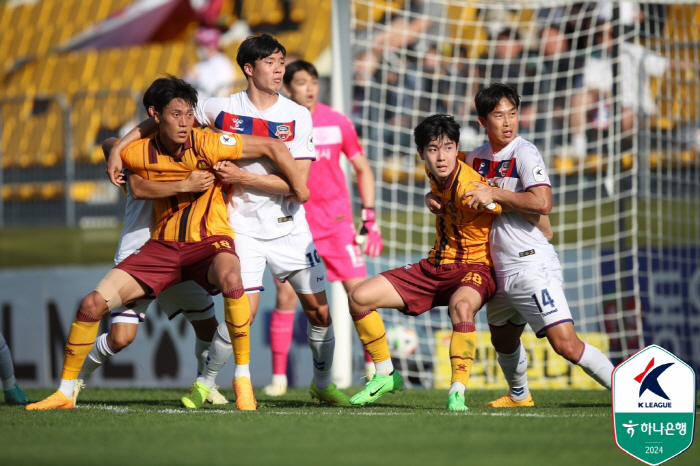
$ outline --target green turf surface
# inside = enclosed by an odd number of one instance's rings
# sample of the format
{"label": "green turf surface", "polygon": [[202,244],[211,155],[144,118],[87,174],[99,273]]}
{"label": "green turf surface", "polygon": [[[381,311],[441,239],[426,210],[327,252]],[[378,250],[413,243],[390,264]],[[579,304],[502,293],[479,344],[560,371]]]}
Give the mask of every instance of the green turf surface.
{"label": "green turf surface", "polygon": [[[258,389],[259,411],[238,413],[232,405],[187,412],[177,403],[184,390],[88,389],[82,393],[77,409],[45,412],[27,412],[21,407],[0,406],[0,464],[5,465],[185,465],[401,465],[599,465],[641,465],[618,449],[613,439],[609,392],[602,391],[534,391],[537,408],[496,410],[479,407],[502,393],[485,391],[468,392],[466,400],[471,409],[464,413],[449,413],[444,408],[446,391],[412,390],[386,395],[375,404],[363,407],[337,408],[312,403],[306,390],[292,389],[283,400],[265,397]],[[700,447],[694,445],[668,465],[700,465]],[[51,390],[26,390],[31,398],[38,399],[50,394]],[[228,398],[233,396],[232,390],[221,390]]]}

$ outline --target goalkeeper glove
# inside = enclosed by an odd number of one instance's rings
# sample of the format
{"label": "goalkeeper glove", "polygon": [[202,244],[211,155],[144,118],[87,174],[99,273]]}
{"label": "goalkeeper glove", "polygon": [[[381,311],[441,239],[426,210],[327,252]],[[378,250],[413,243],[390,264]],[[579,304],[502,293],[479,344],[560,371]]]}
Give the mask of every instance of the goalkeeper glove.
{"label": "goalkeeper glove", "polygon": [[364,245],[363,252],[373,257],[380,255],[383,248],[383,243],[380,230],[376,222],[376,214],[374,208],[363,208],[361,216],[363,223],[358,236],[356,236],[356,241],[360,246]]}

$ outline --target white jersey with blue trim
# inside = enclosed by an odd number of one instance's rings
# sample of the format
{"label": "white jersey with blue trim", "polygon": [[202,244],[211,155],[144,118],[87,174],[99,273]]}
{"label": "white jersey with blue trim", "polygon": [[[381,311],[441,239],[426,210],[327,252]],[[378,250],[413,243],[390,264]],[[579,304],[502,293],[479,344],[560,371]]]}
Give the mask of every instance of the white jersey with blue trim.
{"label": "white jersey with blue trim", "polygon": [[[273,106],[261,112],[250,102],[246,90],[226,98],[212,98],[199,102],[195,109],[195,116],[200,125],[225,134],[246,134],[270,137],[283,140],[296,160],[315,160],[312,119],[308,109],[280,95]],[[306,225],[305,211],[302,206],[286,200],[284,194],[274,194],[252,187],[234,186],[227,199],[229,220],[235,233],[261,239],[271,239],[281,237],[290,233],[298,226]],[[257,174],[279,174],[277,167],[267,158],[237,161],[237,166],[243,170]]]}
{"label": "white jersey with blue trim", "polygon": [[[481,146],[470,152],[466,160],[467,164],[473,168],[483,176],[494,186],[517,193],[539,186],[551,186],[542,157],[537,149],[533,144],[518,136],[498,153],[494,154],[489,143]],[[540,263],[558,259],[556,252],[541,231],[524,219],[520,214],[513,212],[505,212],[501,215],[495,216],[490,235],[490,249],[496,275],[500,277],[508,276],[535,263]]]}
{"label": "white jersey with blue trim", "polygon": [[138,200],[134,199],[130,191],[128,183],[126,183],[126,200],[125,213],[117,251],[114,258],[115,264],[119,263],[148,241],[155,226],[155,218],[152,200]]}

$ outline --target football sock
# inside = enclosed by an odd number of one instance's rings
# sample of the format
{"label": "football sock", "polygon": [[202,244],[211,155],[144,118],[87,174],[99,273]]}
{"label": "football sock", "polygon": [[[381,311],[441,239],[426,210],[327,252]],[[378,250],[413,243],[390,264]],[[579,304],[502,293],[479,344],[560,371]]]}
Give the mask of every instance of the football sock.
{"label": "football sock", "polygon": [[201,376],[196,379],[211,389],[215,384],[215,380],[222,367],[233,353],[232,345],[228,334],[228,330],[226,322],[221,322],[215,334],[210,346],[206,363]]}
{"label": "football sock", "polygon": [[319,327],[307,323],[307,328],[308,344],[312,351],[313,363],[314,383],[319,390],[324,390],[331,384],[331,369],[335,343],[334,333],[332,324],[328,327]]}
{"label": "football sock", "polygon": [[529,391],[527,373],[527,369],[528,363],[527,354],[521,342],[518,348],[515,352],[508,354],[497,352],[497,359],[509,388],[509,393],[512,398],[517,401],[521,401],[527,399],[529,395]]}
{"label": "football sock", "polygon": [[610,360],[598,349],[595,347],[584,343],[584,348],[580,357],[577,363],[584,371],[601,385],[610,390],[611,388],[611,378],[614,367]]}
{"label": "football sock", "polygon": [[77,379],[63,379],[62,377],[59,387],[59,391],[61,391],[67,398],[71,398],[73,395],[74,389]]}
{"label": "football sock", "polygon": [[[352,314],[353,323],[366,351],[370,354],[372,359],[375,363],[377,374],[384,375],[389,375],[393,370],[393,366],[390,359],[390,353],[386,337],[386,332],[384,324],[379,314],[374,309],[360,314]],[[392,369],[386,372],[388,367]]]}
{"label": "football sock", "polygon": [[14,387],[16,381],[14,375],[14,370],[10,350],[2,334],[0,334],[0,379],[2,380],[3,390],[9,390]]}
{"label": "football sock", "polygon": [[472,322],[461,322],[453,325],[453,330],[449,350],[452,373],[451,381],[454,386],[454,382],[459,382],[466,387],[474,360],[476,348],[476,335],[475,324]]}
{"label": "football sock", "polygon": [[463,383],[459,382],[455,382],[451,384],[451,386],[448,395],[452,394],[454,392],[459,392],[464,396],[465,391],[466,387]]}
{"label": "football sock", "polygon": [[275,308],[272,313],[270,328],[270,343],[272,354],[272,371],[273,375],[286,375],[288,357],[293,334],[295,311],[283,311]]}
{"label": "football sock", "polygon": [[239,365],[249,364],[250,360],[250,308],[247,296],[243,292],[242,286],[223,292],[224,298],[224,303],[225,319],[232,344],[235,363]]}
{"label": "football sock", "polygon": [[240,377],[246,377],[250,379],[251,375],[250,374],[249,364],[239,364],[241,365],[237,365],[234,371],[234,379],[236,379]]}
{"label": "football sock", "polygon": [[286,374],[272,374],[271,384],[277,385],[281,385],[286,387],[288,384],[288,380]]}
{"label": "football sock", "polygon": [[[95,318],[79,310],[73,323],[70,329],[66,344],[65,353],[61,378],[68,380],[73,380],[77,379],[84,361],[91,350],[96,338],[101,318]],[[64,392],[68,397],[72,396],[72,390],[69,395]]]}
{"label": "football sock", "polygon": [[211,344],[213,342],[199,339],[200,338],[195,337],[195,345],[194,352],[197,362],[197,375],[198,377],[202,375],[206,362]]}
{"label": "football sock", "polygon": [[394,372],[394,367],[391,358],[375,363],[375,373],[381,375],[390,375]]}
{"label": "football sock", "polygon": [[119,352],[114,350],[113,350],[109,344],[108,333],[104,333],[96,338],[95,343],[86,358],[83,365],[78,378],[84,378],[103,364],[111,356]]}

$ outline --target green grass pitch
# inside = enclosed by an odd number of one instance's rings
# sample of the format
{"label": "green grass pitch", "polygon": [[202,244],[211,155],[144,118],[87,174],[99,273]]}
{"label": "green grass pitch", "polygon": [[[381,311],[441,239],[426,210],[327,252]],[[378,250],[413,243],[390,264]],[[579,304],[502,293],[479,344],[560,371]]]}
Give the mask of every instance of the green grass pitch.
{"label": "green grass pitch", "polygon": [[[519,466],[592,465],[630,465],[641,464],[617,448],[613,438],[609,391],[537,391],[533,393],[537,404],[535,408],[500,410],[487,409],[480,406],[502,393],[487,391],[468,391],[466,400],[471,409],[463,414],[445,411],[446,392],[441,390],[410,390],[386,395],[375,404],[362,407],[341,408],[314,404],[305,389],[293,389],[282,399],[273,399],[256,390],[259,403],[258,412],[238,412],[232,404],[221,407],[206,407],[198,411],[186,411],[178,406],[183,390],[135,389],[92,389],[88,388],[81,395],[77,409],[45,412],[26,412],[23,408],[0,405],[0,465],[21,465],[315,465],[515,465]],[[700,465],[700,448],[695,445],[667,464],[680,465]],[[51,390],[26,390],[34,400],[50,395]],[[228,397],[233,397],[233,390],[221,390]]]}

